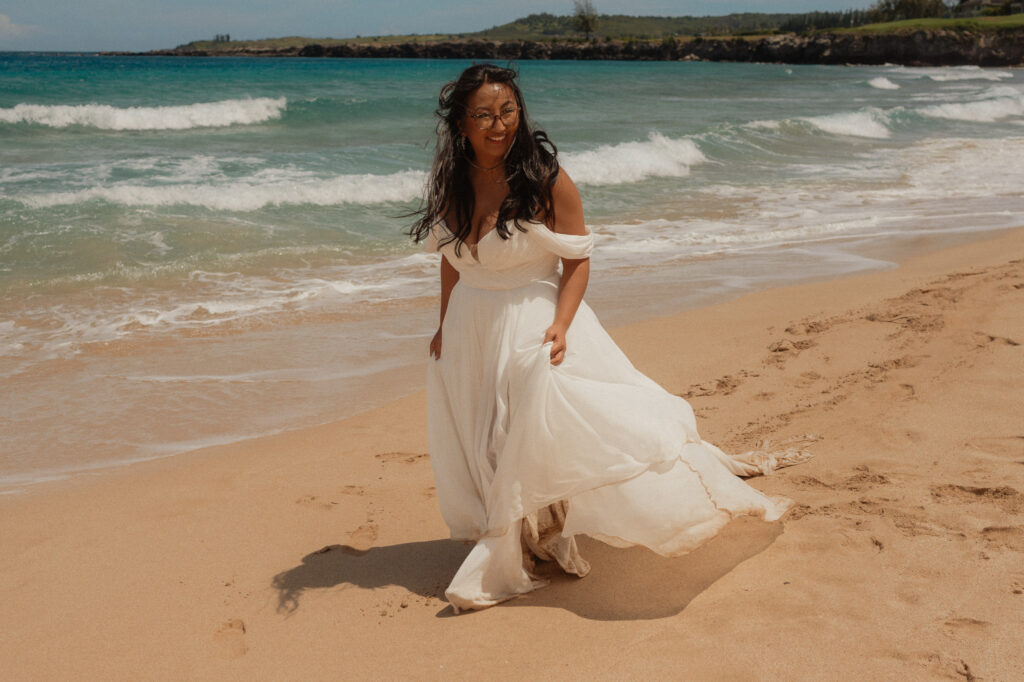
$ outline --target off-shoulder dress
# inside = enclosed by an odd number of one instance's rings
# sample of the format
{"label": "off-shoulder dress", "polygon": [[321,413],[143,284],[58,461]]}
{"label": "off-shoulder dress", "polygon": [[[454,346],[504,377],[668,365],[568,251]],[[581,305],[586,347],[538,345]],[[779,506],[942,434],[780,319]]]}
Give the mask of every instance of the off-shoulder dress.
{"label": "off-shoulder dress", "polygon": [[565,571],[583,576],[590,568],[579,554],[574,535],[584,533],[616,546],[643,545],[665,556],[684,554],[712,537],[733,517],[752,514],[769,521],[777,519],[791,506],[790,500],[765,496],[738,478],[770,472],[783,463],[771,453],[753,452],[730,456],[700,438],[691,406],[638,371],[612,340],[584,300],[566,335],[567,351],[562,364],[552,366],[543,333],[553,323],[559,285],[559,259],[587,259],[593,248],[593,235],[564,235],[532,222],[523,233],[510,224],[511,238],[503,239],[492,229],[472,248],[464,244],[457,255],[444,221],[437,222],[427,240],[427,250],[440,251],[459,272],[442,325],[443,351],[428,367],[428,440],[439,505],[453,538],[476,542],[445,593],[455,610],[482,608],[530,591],[544,584],[533,572],[534,558],[557,561]]}

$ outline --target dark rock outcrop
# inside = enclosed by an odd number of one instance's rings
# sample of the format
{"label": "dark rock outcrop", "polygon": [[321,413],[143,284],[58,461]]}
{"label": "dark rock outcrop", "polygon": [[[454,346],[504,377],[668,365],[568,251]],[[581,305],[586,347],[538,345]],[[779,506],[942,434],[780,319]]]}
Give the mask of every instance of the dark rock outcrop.
{"label": "dark rock outcrop", "polygon": [[889,63],[916,66],[1019,66],[1024,65],[1024,30],[978,31],[939,29],[896,34],[819,34],[804,36],[788,34],[752,39],[733,38],[719,39],[670,40],[660,43],[614,41],[584,43],[517,41],[495,42],[476,40],[434,43],[309,45],[299,48],[269,49],[226,49],[211,53],[183,48],[143,53],[149,55],[201,56],[256,56],[326,58],[416,58],[494,60],[602,60],[774,62],[796,64],[854,64],[877,65]]}

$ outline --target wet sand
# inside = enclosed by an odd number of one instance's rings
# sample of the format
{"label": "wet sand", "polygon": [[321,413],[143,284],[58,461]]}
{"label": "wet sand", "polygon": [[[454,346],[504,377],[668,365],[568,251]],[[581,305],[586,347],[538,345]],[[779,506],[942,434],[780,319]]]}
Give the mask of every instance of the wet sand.
{"label": "wet sand", "polygon": [[36,486],[0,499],[0,659],[11,679],[335,679],[517,677],[537,674],[595,678],[798,679],[1012,679],[1024,666],[1024,622],[1024,228],[906,261],[896,270],[752,293],[734,301],[619,327],[612,333],[640,370],[693,403],[704,438],[732,451],[809,432],[820,436],[813,461],[751,482],[761,490],[794,498],[797,507],[779,524],[740,520],[689,556],[667,560],[642,549],[616,550],[588,540],[581,544],[594,569],[586,579],[557,578],[544,590],[485,611],[453,617],[442,591],[469,548],[449,540],[436,506],[426,446],[424,394],[419,393],[343,421]]}

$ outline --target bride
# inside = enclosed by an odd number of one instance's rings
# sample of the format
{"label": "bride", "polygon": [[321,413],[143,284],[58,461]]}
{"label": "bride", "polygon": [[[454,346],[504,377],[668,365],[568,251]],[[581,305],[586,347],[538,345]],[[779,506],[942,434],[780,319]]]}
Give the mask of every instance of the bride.
{"label": "bride", "polygon": [[557,562],[564,571],[583,577],[590,569],[578,551],[574,536],[583,532],[615,546],[643,545],[663,555],[679,555],[696,548],[737,515],[755,515],[769,521],[781,518],[791,501],[765,496],[736,477],[762,474],[809,457],[803,450],[730,456],[699,437],[692,408],[633,368],[583,300],[594,239],[585,226],[580,196],[544,131],[532,129],[514,70],[478,63],[443,88],[439,100],[436,150],[423,209],[410,234],[441,255],[440,325],[429,346],[428,393],[428,440],[440,508],[453,538],[476,542],[445,593],[455,611],[486,607],[544,585],[533,572],[535,559]]}

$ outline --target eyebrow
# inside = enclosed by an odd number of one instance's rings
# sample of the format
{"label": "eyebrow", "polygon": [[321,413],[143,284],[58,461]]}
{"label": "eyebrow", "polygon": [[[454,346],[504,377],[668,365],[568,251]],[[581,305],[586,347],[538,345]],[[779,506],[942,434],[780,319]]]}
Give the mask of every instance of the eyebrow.
{"label": "eyebrow", "polygon": [[[515,107],[516,105],[515,100],[509,100],[499,105],[499,110],[503,110],[510,107]],[[473,115],[480,113],[490,113],[490,109],[486,107],[482,106],[478,106],[471,111]]]}

